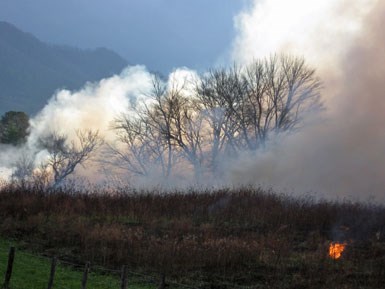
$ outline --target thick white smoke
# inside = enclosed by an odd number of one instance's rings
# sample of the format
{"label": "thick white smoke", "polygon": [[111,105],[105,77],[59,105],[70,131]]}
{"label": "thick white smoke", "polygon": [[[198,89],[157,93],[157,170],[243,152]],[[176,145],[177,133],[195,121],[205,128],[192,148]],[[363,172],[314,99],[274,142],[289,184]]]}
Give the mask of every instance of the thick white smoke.
{"label": "thick white smoke", "polygon": [[[39,140],[52,133],[62,134],[68,136],[69,141],[75,141],[77,130],[88,130],[99,131],[99,135],[107,141],[111,141],[116,137],[111,128],[111,123],[120,113],[127,112],[132,102],[144,102],[151,88],[152,75],[142,66],[133,66],[125,69],[120,75],[116,75],[109,78],[103,79],[95,83],[87,83],[81,90],[77,91],[60,90],[51,98],[47,104],[30,122],[30,134],[27,142],[25,146],[17,148],[10,146],[5,147],[1,150],[0,159],[1,174],[4,179],[8,179],[14,169],[15,162],[18,162],[20,157],[27,157],[34,161],[36,166],[45,161],[47,154],[39,145]],[[96,175],[96,170],[88,170],[88,175],[92,174]]]}
{"label": "thick white smoke", "polygon": [[131,102],[144,102],[151,88],[151,74],[142,66],[134,66],[126,69],[119,75],[104,79],[97,83],[91,83],[87,84],[81,90],[73,92],[66,90],[58,91],[39,114],[31,120],[31,131],[29,139],[30,144],[34,145],[38,139],[48,133],[53,131],[66,134],[73,138],[76,134],[76,130],[85,129],[98,130],[103,138],[109,140],[115,137],[115,133],[111,129],[111,121],[118,115],[128,110]]}
{"label": "thick white smoke", "polygon": [[[115,120],[123,114],[131,113],[136,116],[135,110],[151,103],[150,95],[153,87],[154,76],[143,66],[133,66],[127,68],[117,75],[92,83],[88,83],[78,91],[58,90],[52,97],[44,108],[34,117],[30,121],[30,133],[26,144],[21,147],[2,145],[0,153],[0,179],[9,180],[15,168],[15,164],[25,157],[37,167],[46,161],[49,154],[40,144],[41,139],[52,133],[68,136],[68,142],[77,142],[77,131],[88,130],[97,131],[106,144],[113,144],[117,142],[117,132],[112,127]],[[93,183],[107,182],[112,180],[127,179],[127,176],[119,176],[120,171],[100,160],[104,157],[102,147],[93,159],[93,164],[88,163],[85,169],[78,165],[76,176],[87,180]],[[166,81],[168,88],[182,90],[186,95],[191,89],[191,85],[198,76],[195,72],[186,68],[180,68],[172,72]],[[156,180],[157,176],[153,176],[154,180],[150,181],[152,186],[157,185]]]}
{"label": "thick white smoke", "polygon": [[356,0],[352,1],[340,0],[309,1],[303,0],[293,0],[289,1],[279,0],[254,0],[250,9],[241,13],[235,17],[235,26],[238,31],[237,36],[234,42],[233,57],[236,62],[247,63],[255,59],[266,57],[273,53],[280,53],[300,55],[313,64],[324,66],[334,65],[346,51],[354,41],[355,37],[362,32],[365,18],[373,8],[377,0]]}
{"label": "thick white smoke", "polygon": [[[326,110],[322,115],[309,116],[303,129],[297,133],[273,139],[267,149],[254,153],[245,153],[236,161],[222,162],[225,179],[214,180],[215,184],[232,185],[264,185],[297,192],[314,192],[323,196],[351,197],[365,199],[371,196],[385,201],[385,132],[383,128],[385,105],[384,95],[385,55],[385,35],[381,29],[385,24],[385,4],[379,0],[331,0],[317,1],[295,0],[254,0],[249,7],[234,19],[238,35],[234,41],[232,57],[227,63],[247,64],[253,60],[276,53],[292,54],[303,57],[316,69],[324,84],[323,94]],[[152,86],[152,76],[142,65],[125,69],[120,75],[105,79],[97,83],[86,84],[84,88],[75,92],[63,90],[56,93],[46,106],[31,122],[31,133],[26,147],[16,151],[8,146],[0,149],[0,173],[6,177],[11,175],[14,156],[29,152],[36,157],[35,164],[45,159],[45,151],[38,151],[38,140],[53,131],[69,135],[71,140],[78,129],[96,129],[106,141],[114,143],[117,133],[111,129],[111,122],[123,112],[130,111],[130,106],[136,103],[144,104]],[[167,81],[169,88],[183,89],[184,95],[188,95],[190,86],[198,76],[195,72],[182,68],[174,71]],[[98,163],[79,173],[92,181],[110,177],[116,173],[109,167],[102,172],[103,165]],[[153,180],[144,180],[143,184],[157,185],[158,179],[153,175]]]}
{"label": "thick white smoke", "polygon": [[0,145],[0,183],[9,179],[12,175],[13,170],[12,169],[12,165],[11,165],[14,161],[14,157],[19,154],[19,150],[14,147],[10,145]]}
{"label": "thick white smoke", "polygon": [[235,42],[233,57],[237,60],[246,63],[255,58],[277,52],[294,53],[305,56],[317,70],[324,84],[323,94],[326,110],[319,122],[315,125],[306,126],[302,131],[283,140],[276,140],[268,150],[252,157],[248,155],[235,164],[230,171],[229,177],[233,183],[270,185],[299,192],[316,192],[325,196],[351,197],[366,200],[373,197],[377,200],[385,200],[385,136],[383,124],[385,123],[385,84],[384,80],[385,64],[385,35],[382,30],[385,23],[385,7],[384,2],[373,0],[344,1],[340,0],[315,1],[300,1],[270,0],[268,1],[254,1],[252,9],[239,15],[236,21],[239,35]]}

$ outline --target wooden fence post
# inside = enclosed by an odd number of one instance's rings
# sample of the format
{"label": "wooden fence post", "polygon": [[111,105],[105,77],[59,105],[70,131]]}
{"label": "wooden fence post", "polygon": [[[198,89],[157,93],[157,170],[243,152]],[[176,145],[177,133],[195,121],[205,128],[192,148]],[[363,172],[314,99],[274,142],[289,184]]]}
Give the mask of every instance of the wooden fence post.
{"label": "wooden fence post", "polygon": [[85,264],[84,273],[83,271],[82,285],[82,289],[86,289],[87,282],[89,270],[90,264],[90,262],[88,262]]}
{"label": "wooden fence post", "polygon": [[124,265],[123,264],[121,271],[121,289],[126,289],[127,287],[127,267]]}
{"label": "wooden fence post", "polygon": [[161,277],[160,283],[158,289],[165,289],[165,288],[169,286],[167,285],[165,280],[166,278],[166,276],[164,272],[163,274],[162,272]]}
{"label": "wooden fence post", "polygon": [[9,288],[9,283],[11,278],[13,266],[14,259],[15,253],[15,247],[10,247],[10,248],[8,256],[8,260],[7,269],[5,275],[4,283],[2,287],[2,288],[7,289]]}
{"label": "wooden fence post", "polygon": [[49,278],[48,285],[47,289],[51,289],[53,288],[53,284],[56,268],[57,262],[57,258],[55,257],[52,258],[50,274]]}

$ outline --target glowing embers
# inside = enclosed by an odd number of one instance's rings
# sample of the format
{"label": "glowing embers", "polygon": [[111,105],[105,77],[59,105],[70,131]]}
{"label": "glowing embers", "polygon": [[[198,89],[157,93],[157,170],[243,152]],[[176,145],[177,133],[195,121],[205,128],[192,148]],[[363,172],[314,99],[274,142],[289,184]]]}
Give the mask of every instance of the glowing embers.
{"label": "glowing embers", "polygon": [[329,247],[329,257],[336,260],[340,258],[342,253],[345,249],[347,244],[345,243],[332,242]]}

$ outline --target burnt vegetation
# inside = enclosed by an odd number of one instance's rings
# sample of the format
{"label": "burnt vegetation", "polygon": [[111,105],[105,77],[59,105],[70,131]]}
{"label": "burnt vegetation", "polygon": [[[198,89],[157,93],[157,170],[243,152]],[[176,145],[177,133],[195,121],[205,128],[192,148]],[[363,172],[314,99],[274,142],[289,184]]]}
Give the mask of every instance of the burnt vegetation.
{"label": "burnt vegetation", "polygon": [[[164,193],[156,191],[141,192],[128,189],[99,192],[80,193],[72,189],[57,188],[44,191],[38,188],[7,185],[2,188],[0,194],[0,232],[2,237],[19,240],[24,247],[37,252],[81,263],[88,261],[109,268],[118,268],[125,263],[133,270],[165,276],[196,288],[235,288],[239,286],[252,286],[249,288],[380,288],[385,277],[385,207],[347,202],[316,201],[309,197],[294,198],[259,189],[218,190],[202,192],[193,191]],[[328,249],[331,242],[343,242],[347,244],[341,258],[336,261],[328,256]]]}

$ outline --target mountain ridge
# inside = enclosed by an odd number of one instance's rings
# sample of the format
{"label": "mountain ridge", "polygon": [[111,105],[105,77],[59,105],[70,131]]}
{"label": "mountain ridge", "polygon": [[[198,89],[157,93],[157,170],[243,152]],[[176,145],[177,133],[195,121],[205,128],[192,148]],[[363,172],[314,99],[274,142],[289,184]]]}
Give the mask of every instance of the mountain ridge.
{"label": "mountain ridge", "polygon": [[22,31],[8,22],[0,21],[0,116],[7,111],[23,111],[32,115],[41,110],[56,90],[64,88],[74,90],[81,88],[86,82],[95,81],[118,73],[129,64],[126,60],[112,50],[101,47],[93,49],[82,49],[64,45],[49,44],[41,41],[33,35]]}

